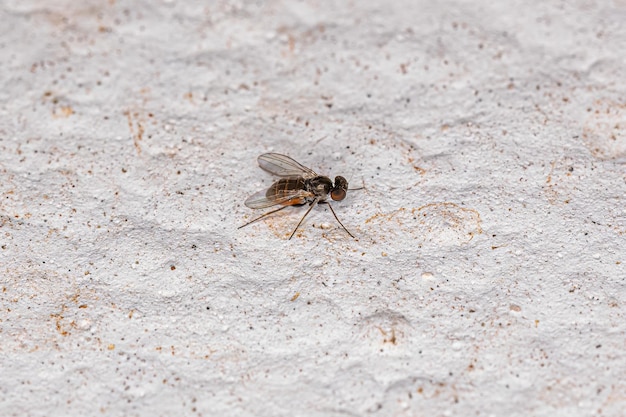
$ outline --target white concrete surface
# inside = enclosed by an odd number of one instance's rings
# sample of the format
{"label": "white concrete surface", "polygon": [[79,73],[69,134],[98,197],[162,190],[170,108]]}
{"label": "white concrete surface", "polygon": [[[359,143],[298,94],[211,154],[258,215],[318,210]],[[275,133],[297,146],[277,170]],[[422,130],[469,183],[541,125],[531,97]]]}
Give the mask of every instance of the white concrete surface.
{"label": "white concrete surface", "polygon": [[[625,1],[280,1],[36,1],[0,2],[0,416],[134,415],[139,416],[623,416],[626,408],[626,54]],[[323,206],[315,209],[291,242],[287,238],[304,209],[289,210],[238,231],[237,227],[259,213],[242,206],[246,196],[270,184],[273,178],[256,166],[256,155],[270,151],[288,154],[323,174],[346,176],[354,186],[366,185],[332,207],[358,240],[350,239]]]}

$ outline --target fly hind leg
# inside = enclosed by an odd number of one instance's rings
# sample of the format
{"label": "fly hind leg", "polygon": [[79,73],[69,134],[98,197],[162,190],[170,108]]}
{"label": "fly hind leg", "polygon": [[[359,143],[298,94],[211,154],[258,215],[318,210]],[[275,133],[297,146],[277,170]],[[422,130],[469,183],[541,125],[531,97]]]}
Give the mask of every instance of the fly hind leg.
{"label": "fly hind leg", "polygon": [[287,207],[290,207],[286,205],[279,208],[268,212],[238,227],[238,229],[240,229],[255,222],[264,218],[267,216],[282,210]]}

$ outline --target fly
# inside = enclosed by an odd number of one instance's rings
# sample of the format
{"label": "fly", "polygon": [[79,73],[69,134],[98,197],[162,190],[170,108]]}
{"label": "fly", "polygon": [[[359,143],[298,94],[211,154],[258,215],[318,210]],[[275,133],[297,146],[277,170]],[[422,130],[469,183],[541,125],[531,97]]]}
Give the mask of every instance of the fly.
{"label": "fly", "polygon": [[262,190],[250,196],[244,203],[248,208],[257,209],[268,208],[278,205],[282,206],[258,217],[239,227],[239,229],[290,206],[301,206],[309,203],[308,209],[289,237],[291,239],[310,211],[318,204],[327,204],[338,223],[353,239],[354,237],[339,220],[328,200],[329,196],[332,200],[339,201],[345,199],[348,188],[348,181],[343,176],[336,176],[334,184],[329,177],[319,175],[309,168],[305,167],[288,156],[276,153],[268,153],[258,156],[258,164],[263,170],[282,178],[275,182],[266,190]]}

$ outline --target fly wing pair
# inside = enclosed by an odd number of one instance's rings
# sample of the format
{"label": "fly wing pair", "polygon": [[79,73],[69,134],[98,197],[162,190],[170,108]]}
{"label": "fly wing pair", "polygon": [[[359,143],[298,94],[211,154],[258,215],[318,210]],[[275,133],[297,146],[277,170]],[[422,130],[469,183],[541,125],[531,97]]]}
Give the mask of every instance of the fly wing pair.
{"label": "fly wing pair", "polygon": [[306,202],[306,198],[313,197],[312,193],[304,189],[304,180],[319,176],[312,170],[302,165],[288,156],[275,153],[268,153],[258,156],[258,165],[264,170],[272,174],[283,178],[273,184],[269,189],[260,191],[250,196],[244,203],[248,208],[257,209],[265,208],[280,204],[285,206],[302,204]]}

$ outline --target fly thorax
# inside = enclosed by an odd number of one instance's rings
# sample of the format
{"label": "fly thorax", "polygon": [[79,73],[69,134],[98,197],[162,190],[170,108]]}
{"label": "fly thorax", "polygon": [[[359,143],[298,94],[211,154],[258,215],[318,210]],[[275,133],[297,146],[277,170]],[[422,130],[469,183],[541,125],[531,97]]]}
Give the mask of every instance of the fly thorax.
{"label": "fly thorax", "polygon": [[332,187],[332,181],[327,177],[322,176],[318,176],[309,180],[309,187],[310,187],[309,191],[312,193],[322,201],[324,201],[328,198],[328,194],[329,194]]}

